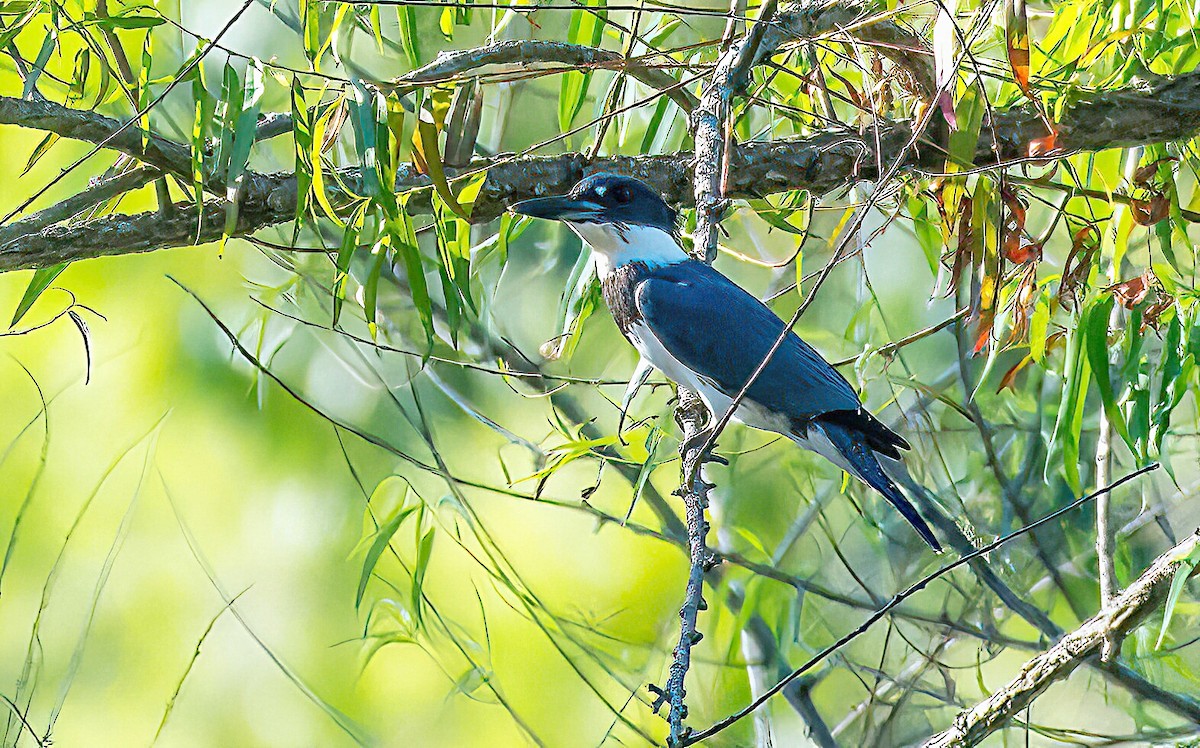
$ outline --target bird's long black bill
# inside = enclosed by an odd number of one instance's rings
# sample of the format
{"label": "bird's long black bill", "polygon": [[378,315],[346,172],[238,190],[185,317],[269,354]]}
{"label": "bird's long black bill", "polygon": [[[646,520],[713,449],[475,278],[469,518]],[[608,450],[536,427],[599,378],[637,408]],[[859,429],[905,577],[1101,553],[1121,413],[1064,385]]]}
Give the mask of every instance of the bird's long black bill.
{"label": "bird's long black bill", "polygon": [[564,196],[551,196],[521,201],[510,206],[510,210],[515,213],[543,219],[570,221],[584,221],[595,218],[602,209],[601,205],[585,200],[580,200]]}

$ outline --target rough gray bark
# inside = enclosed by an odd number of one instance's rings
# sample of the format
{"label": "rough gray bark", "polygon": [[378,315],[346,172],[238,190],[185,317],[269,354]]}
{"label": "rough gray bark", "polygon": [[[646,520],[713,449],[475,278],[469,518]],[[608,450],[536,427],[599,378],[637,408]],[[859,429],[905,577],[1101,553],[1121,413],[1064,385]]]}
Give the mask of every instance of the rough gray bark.
{"label": "rough gray bark", "polygon": [[693,195],[696,208],[696,224],[693,234],[695,256],[711,264],[717,256],[717,226],[728,204],[726,193],[730,162],[728,158],[732,139],[732,123],[728,119],[733,98],[745,88],[748,75],[764,36],[775,13],[776,0],[766,0],[755,23],[745,35],[721,54],[711,80],[706,84],[699,107],[692,113],[692,130],[696,148],[693,166]]}

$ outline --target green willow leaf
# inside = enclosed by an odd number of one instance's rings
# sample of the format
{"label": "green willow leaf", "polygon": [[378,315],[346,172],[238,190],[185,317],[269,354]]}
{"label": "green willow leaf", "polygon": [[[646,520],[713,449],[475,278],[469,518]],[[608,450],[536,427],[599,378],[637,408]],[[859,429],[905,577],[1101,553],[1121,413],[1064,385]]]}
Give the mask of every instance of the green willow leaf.
{"label": "green willow leaf", "polygon": [[234,139],[237,113],[241,112],[244,92],[240,76],[229,60],[223,68],[221,94],[215,111],[221,130],[215,146],[214,159],[214,173],[222,174],[227,173]]}
{"label": "green willow leaf", "polygon": [[208,93],[205,83],[202,65],[197,65],[191,83],[194,112],[190,144],[190,160],[192,183],[192,197],[197,209],[196,241],[199,241],[206,174],[205,171],[209,138],[212,132],[217,101]]}
{"label": "green willow leaf", "polygon": [[300,8],[299,13],[303,28],[303,44],[305,55],[314,69],[318,69],[321,47],[322,49],[320,26],[320,12],[318,0],[300,0]]}
{"label": "green willow leaf", "polygon": [[585,250],[581,252],[571,272],[568,282],[569,293],[563,295],[558,312],[558,336],[542,347],[542,352],[547,358],[554,359],[572,355],[584,324],[601,302],[601,288],[595,265],[591,257],[591,253]]}
{"label": "green willow leaf", "polygon": [[153,33],[146,33],[144,39],[136,88],[138,100],[138,109],[142,114],[139,121],[139,125],[142,131],[142,150],[148,149],[151,128],[150,114],[152,98],[150,87],[150,77],[153,60]]}
{"label": "green willow leaf", "polygon": [[415,69],[421,65],[421,54],[415,9],[407,6],[402,6],[397,8],[401,43],[411,67]]}
{"label": "green willow leaf", "polygon": [[21,176],[26,176],[41,159],[61,137],[55,133],[48,133],[38,143],[31,154],[21,172]]}
{"label": "green willow leaf", "polygon": [[445,171],[443,158],[438,149],[438,129],[432,112],[427,108],[422,108],[418,120],[417,127],[413,135],[413,143],[415,151],[420,157],[419,162],[430,179],[437,193],[454,213],[464,219],[469,219],[469,215],[459,202],[449,184]]}
{"label": "green willow leaf", "polygon": [[346,294],[347,282],[349,278],[350,264],[359,245],[359,241],[369,203],[364,201],[351,215],[346,223],[336,260],[336,268],[333,292],[333,298],[332,325],[337,325]]}
{"label": "green willow leaf", "polygon": [[[561,131],[565,132],[571,129],[572,123],[581,110],[586,99],[593,75],[591,71],[569,71],[562,74],[558,107],[558,122]],[[580,9],[572,12],[567,41],[574,44],[598,48],[603,38],[604,24],[607,14],[603,11]],[[591,8],[603,8],[606,0],[586,0],[585,6]]]}
{"label": "green willow leaf", "polygon": [[413,570],[413,578],[411,604],[417,628],[420,628],[423,608],[423,584],[430,562],[435,535],[435,528],[430,528],[422,537],[421,532],[421,525],[419,521],[416,526],[417,530],[417,557]]}
{"label": "green willow leaf", "polygon": [[291,89],[291,107],[293,131],[295,173],[297,182],[297,204],[294,216],[296,224],[295,230],[298,234],[304,220],[310,214],[314,168],[314,159],[319,159],[313,135],[313,123],[310,109],[307,104],[304,87],[299,77],[294,77]]}
{"label": "green willow leaf", "polygon": [[1094,374],[1104,409],[1110,422],[1122,439],[1133,452],[1134,446],[1124,416],[1118,407],[1111,378],[1109,362],[1109,319],[1115,301],[1110,294],[1105,294],[1086,310],[1081,325],[1084,329],[1086,353],[1089,365]]}
{"label": "green willow leaf", "polygon": [[65,269],[69,263],[62,263],[35,270],[33,275],[17,307],[9,326],[11,328],[16,326],[46,289]]}
{"label": "green willow leaf", "polygon": [[1158,374],[1159,387],[1151,418],[1151,433],[1156,453],[1161,454],[1165,437],[1169,429],[1172,413],[1182,400],[1187,392],[1187,381],[1190,377],[1190,372],[1195,363],[1194,359],[1190,353],[1186,354],[1182,350],[1182,321],[1177,309],[1167,327],[1167,333],[1163,343]]}
{"label": "green willow leaf", "polygon": [[1164,613],[1162,625],[1154,649],[1160,649],[1171,622],[1174,612],[1183,589],[1193,571],[1200,562],[1200,551],[1193,551],[1189,556],[1179,559],[1179,565],[1173,578],[1164,607]]}
{"label": "green willow leaf", "polygon": [[[1090,368],[1084,351],[1085,325],[1086,320],[1081,319],[1069,335],[1064,363],[1063,390],[1050,444],[1061,448],[1063,472],[1069,486],[1077,494],[1081,492],[1081,480],[1079,470],[1080,436]],[[1051,461],[1047,460],[1046,469],[1048,479],[1052,466]]]}
{"label": "green willow leaf", "polygon": [[394,220],[387,220],[387,229],[397,252],[405,267],[411,299],[418,312],[426,337],[426,348],[424,356],[428,356],[432,351],[434,335],[433,318],[433,307],[425,277],[421,254],[411,220],[402,201],[398,217]]}
{"label": "green willow leaf", "polygon": [[263,79],[263,65],[255,58],[247,68],[243,93],[241,100],[242,105],[234,124],[226,176],[226,206],[222,240],[222,245],[236,230],[239,211],[239,194],[252,146],[256,138],[257,121],[261,106],[261,98],[264,90]]}
{"label": "green willow leaf", "polygon": [[372,250],[372,257],[367,276],[363,284],[363,296],[364,316],[367,322],[370,335],[374,339],[378,333],[377,316],[378,286],[381,276],[383,267],[387,259],[391,243],[388,235],[376,242]]}
{"label": "green willow leaf", "polygon": [[376,533],[373,541],[366,554],[357,587],[355,604],[357,609],[361,604],[367,584],[377,564],[380,557],[403,522],[408,517],[416,510],[417,506],[413,506],[401,510],[393,517],[380,527]]}
{"label": "green willow leaf", "polygon": [[25,79],[22,94],[22,99],[28,99],[36,88],[39,79],[49,61],[57,43],[57,30],[52,28],[50,33],[44,38],[37,57]]}
{"label": "green willow leaf", "polygon": [[82,101],[85,93],[92,62],[92,51],[88,48],[81,48],[76,56],[75,65],[67,95],[67,105]]}

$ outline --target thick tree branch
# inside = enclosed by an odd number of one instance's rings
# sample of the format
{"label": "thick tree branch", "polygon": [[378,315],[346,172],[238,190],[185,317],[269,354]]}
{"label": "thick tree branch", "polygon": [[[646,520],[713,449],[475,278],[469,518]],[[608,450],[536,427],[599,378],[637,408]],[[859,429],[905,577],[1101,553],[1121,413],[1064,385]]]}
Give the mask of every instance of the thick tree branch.
{"label": "thick tree branch", "polygon": [[126,154],[163,171],[173,173],[190,182],[191,178],[191,162],[188,148],[174,141],[142,130],[135,126],[124,127],[122,122],[88,110],[73,109],[44,99],[32,100],[0,96],[0,124],[8,124],[55,133],[63,137],[96,144],[107,141],[106,148]]}
{"label": "thick tree branch", "polygon": [[0,248],[11,241],[35,234],[55,224],[68,220],[97,205],[144,186],[162,175],[159,171],[144,167],[137,167],[130,170],[99,180],[87,189],[77,193],[44,210],[20,220],[0,227]]}
{"label": "thick tree branch", "polygon": [[[1200,132],[1200,71],[1175,78],[1143,82],[1113,92],[1077,94],[1060,119],[1058,145],[1066,151],[1087,151],[1192,138]],[[603,169],[642,178],[675,204],[693,205],[692,152],[665,155],[589,158],[577,153],[548,156],[502,156],[474,163],[470,169],[488,169],[488,175],[474,206],[473,219],[479,223],[499,216],[513,200],[565,192],[587,172]],[[821,195],[857,180],[874,178],[874,144],[847,132],[822,132],[806,138],[770,143],[747,143],[731,148],[726,193],[731,198],[756,197],[785,190],[806,189]],[[197,232],[183,230],[180,220],[189,213],[195,221],[194,209],[179,203],[177,217],[168,220],[151,214],[109,217],[67,228],[58,227],[13,239],[0,246],[0,271],[44,266],[52,256],[56,262],[190,245]],[[9,123],[53,132],[98,143],[121,125],[115,120],[45,102],[31,102],[0,97],[0,124]],[[291,220],[295,214],[296,180],[290,175],[247,174],[237,236]],[[1032,107],[1022,107],[999,114],[990,128],[1000,146],[1001,161],[1025,159],[1030,140],[1045,136],[1045,125]],[[185,147],[152,135],[146,158],[157,168],[191,170]],[[939,170],[945,157],[933,146],[913,150],[905,165],[909,169]],[[879,142],[884,154],[898,152],[912,134],[904,122],[882,131]],[[113,139],[117,149],[132,155],[142,152],[141,132],[132,128]],[[429,188],[427,179],[406,166],[398,174],[397,189]],[[976,165],[982,168],[996,165],[991,132],[981,136]],[[209,229],[207,219],[198,234],[201,243],[221,238]],[[347,169],[342,176],[353,187],[359,177],[356,169]],[[415,198],[408,204],[416,211],[428,210],[428,201]]]}
{"label": "thick tree branch", "polygon": [[[975,745],[1010,721],[1053,683],[1065,677],[1099,651],[1108,637],[1122,638],[1127,635],[1161,605],[1183,560],[1200,549],[1200,532],[1197,532],[1161,556],[1124,592],[1095,616],[1061,639],[1049,649],[1026,663],[1015,678],[987,699],[958,715],[953,726],[925,743],[925,748],[964,748]],[[1190,567],[1190,573],[1195,574],[1197,567]]]}
{"label": "thick tree branch", "polygon": [[809,1],[800,3],[789,3],[778,13],[766,31],[754,58],[753,65],[761,64],[768,57],[789,46],[836,32],[845,34],[873,46],[881,54],[903,69],[912,82],[915,92],[925,98],[931,97],[936,90],[932,58],[926,51],[928,44],[923,38],[896,23],[886,15],[880,15],[866,2],[844,2],[840,0]]}
{"label": "thick tree branch", "polygon": [[[50,266],[58,263],[105,256],[129,254],[217,241],[223,234],[225,215],[225,201],[212,200],[204,202],[202,214],[198,214],[193,202],[178,202],[168,214],[156,211],[130,215],[115,215],[71,225],[56,225],[0,245],[0,271]],[[287,190],[281,187],[291,179],[287,174],[263,177],[246,184],[234,236],[244,235],[287,220]],[[294,179],[290,207],[294,211]]]}

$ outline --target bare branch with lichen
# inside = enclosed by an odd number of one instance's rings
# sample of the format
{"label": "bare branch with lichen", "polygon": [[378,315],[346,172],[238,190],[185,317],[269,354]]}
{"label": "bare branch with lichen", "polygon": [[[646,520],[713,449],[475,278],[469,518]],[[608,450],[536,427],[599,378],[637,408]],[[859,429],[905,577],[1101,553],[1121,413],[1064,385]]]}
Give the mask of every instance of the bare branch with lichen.
{"label": "bare branch with lichen", "polygon": [[[1064,678],[1099,652],[1109,638],[1123,638],[1160,607],[1167,596],[1172,581],[1186,559],[1200,549],[1200,530],[1157,558],[1145,572],[1110,604],[1041,654],[1027,662],[1016,677],[981,702],[959,714],[950,728],[927,741],[924,748],[964,748],[975,745],[1017,716],[1051,685]],[[1197,566],[1190,566],[1189,576],[1197,571]]]}

